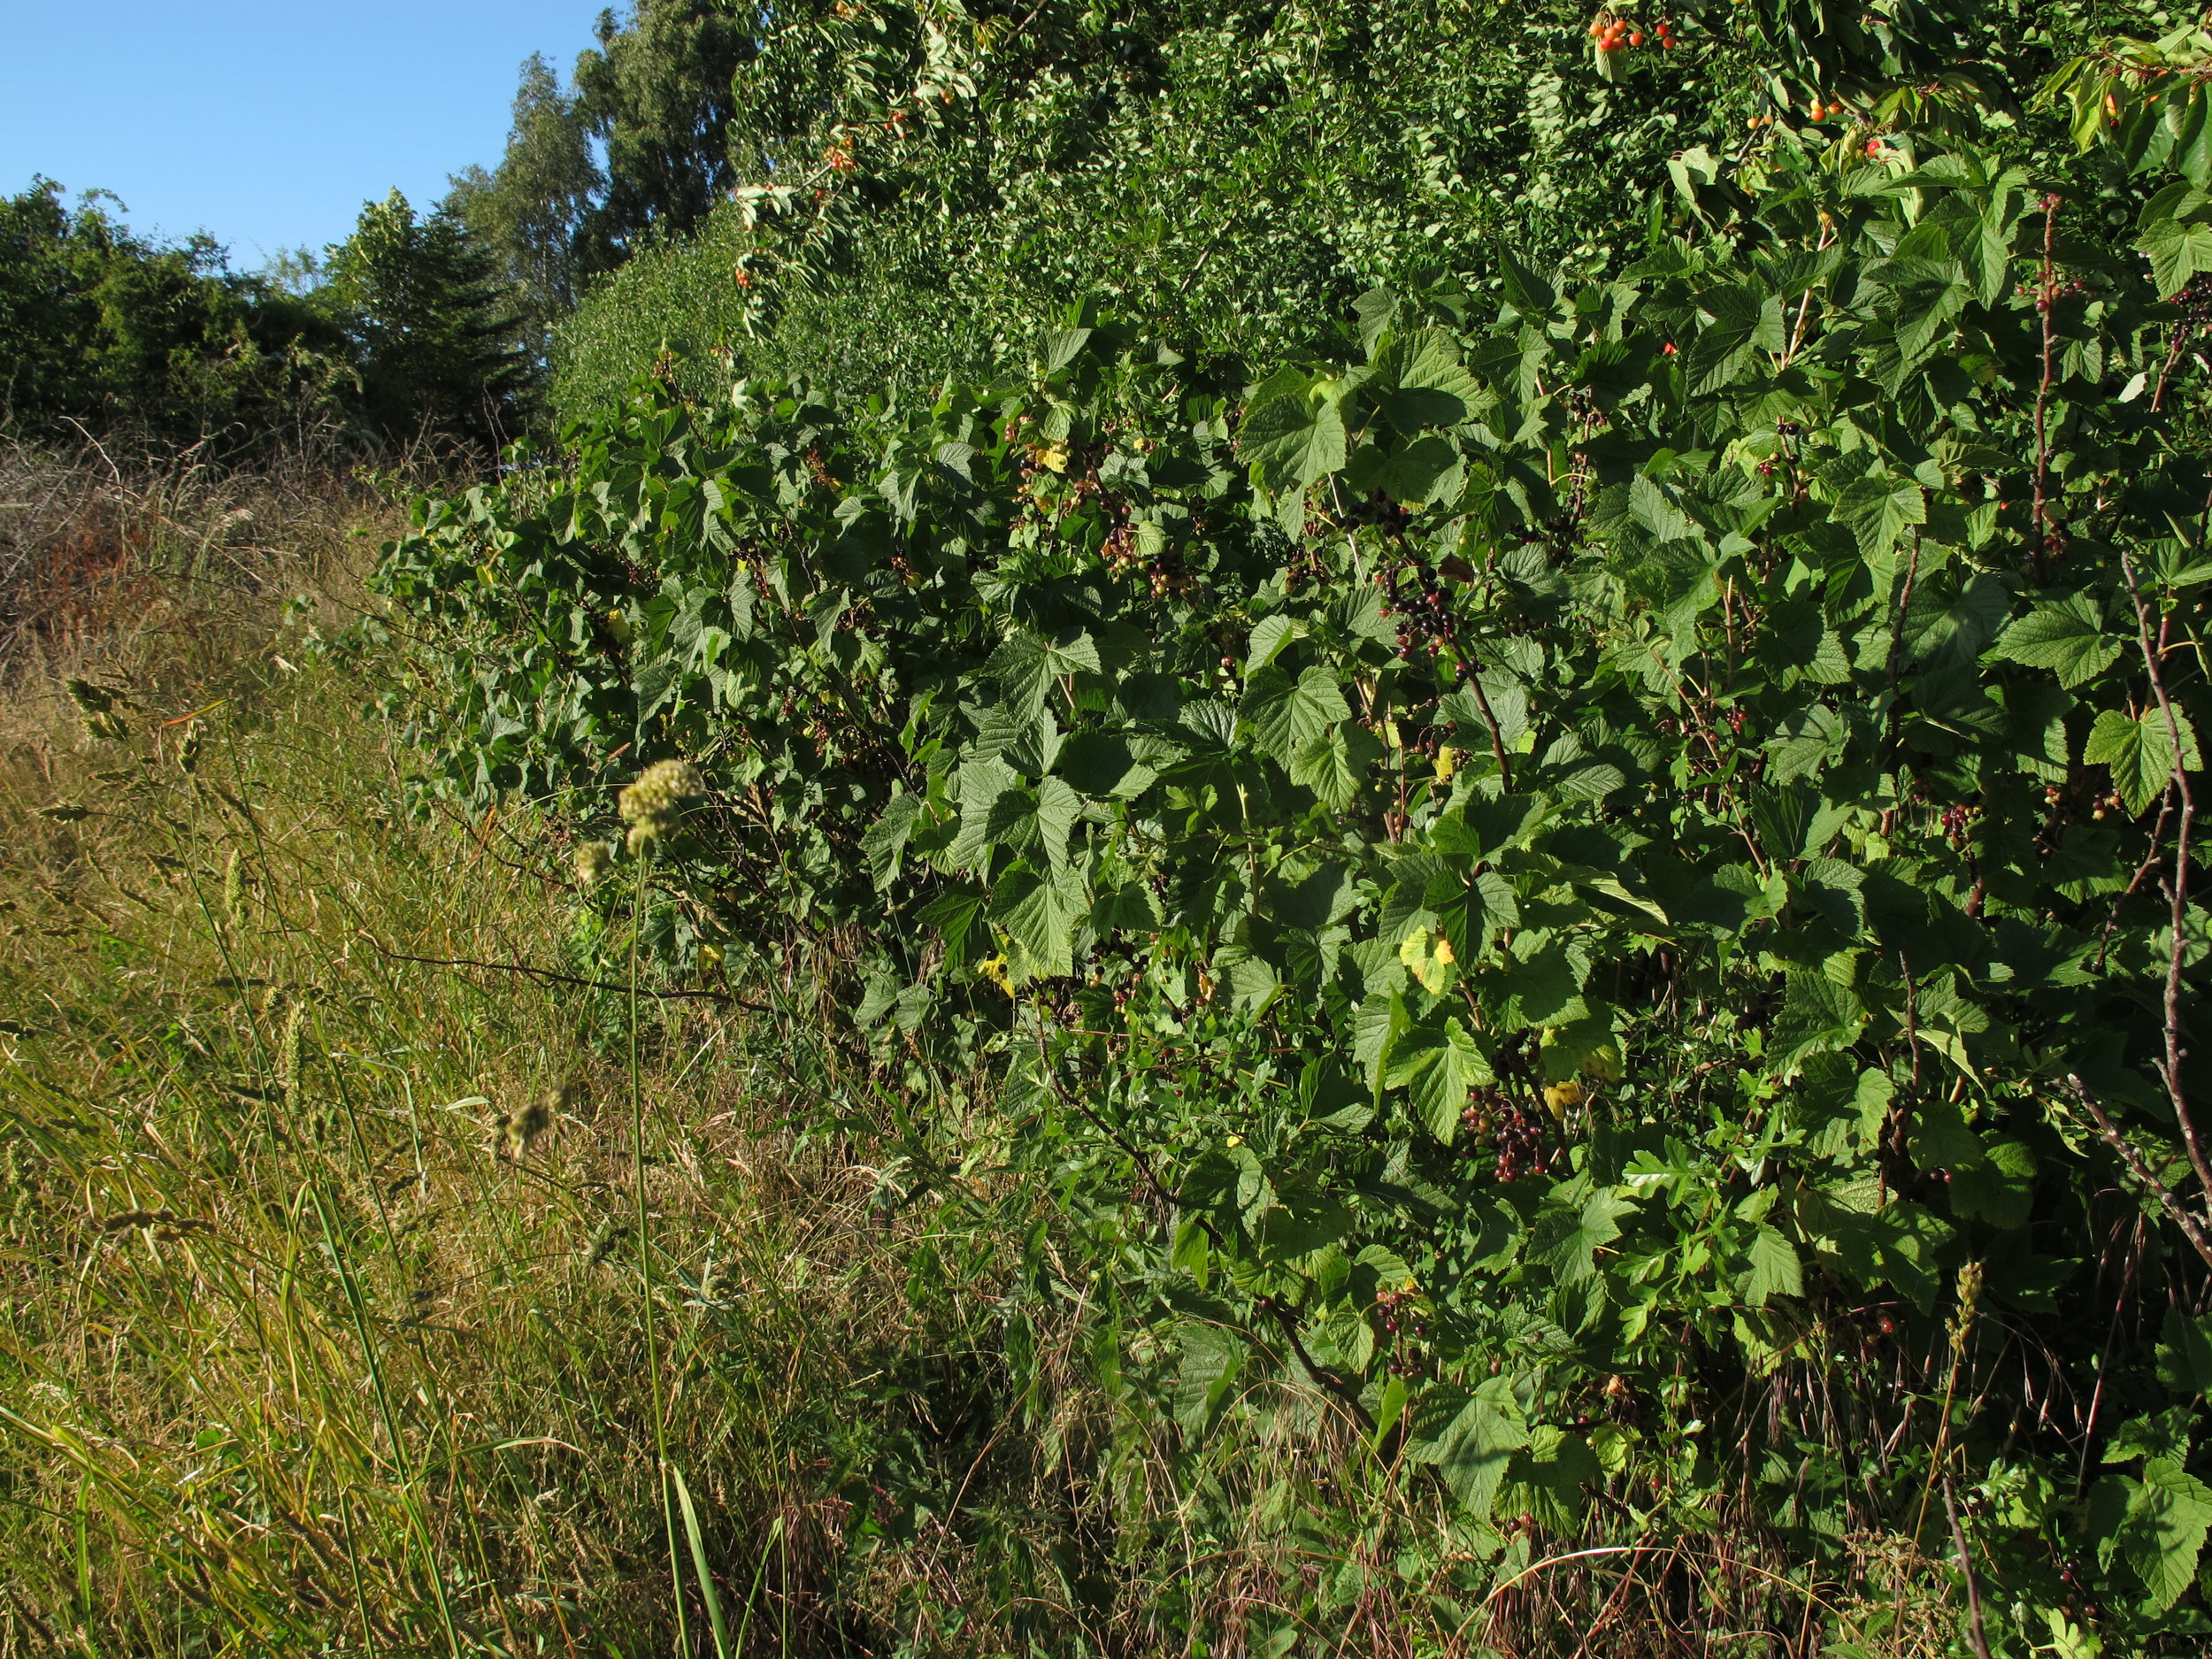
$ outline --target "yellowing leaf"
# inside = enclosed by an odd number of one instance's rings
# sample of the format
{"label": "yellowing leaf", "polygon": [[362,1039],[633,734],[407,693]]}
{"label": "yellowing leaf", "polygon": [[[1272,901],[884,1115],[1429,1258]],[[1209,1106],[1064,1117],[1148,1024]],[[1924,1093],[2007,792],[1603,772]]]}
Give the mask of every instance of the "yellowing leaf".
{"label": "yellowing leaf", "polygon": [[1400,945],[1399,957],[1417,981],[1432,995],[1441,995],[1448,984],[1455,958],[1448,939],[1432,935],[1426,927],[1415,929]]}

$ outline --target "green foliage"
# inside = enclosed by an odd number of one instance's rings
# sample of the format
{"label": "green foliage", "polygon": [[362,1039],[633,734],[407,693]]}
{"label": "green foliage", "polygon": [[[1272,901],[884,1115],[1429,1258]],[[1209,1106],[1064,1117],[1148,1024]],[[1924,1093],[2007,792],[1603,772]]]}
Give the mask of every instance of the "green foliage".
{"label": "green foliage", "polygon": [[1116,7],[909,0],[856,5],[818,1],[761,14],[726,127],[736,190],[698,232],[611,276],[558,334],[554,402],[565,415],[609,414],[667,344],[693,396],[717,396],[729,375],[718,350],[755,378],[802,376],[840,393],[933,396],[945,378],[986,380],[1044,314],[1093,296],[1179,350],[1237,355],[1254,364],[1341,348],[1341,319],[1369,288],[1416,288],[1442,270],[1479,283],[1510,281],[1495,253],[1608,276],[1638,257],[1652,224],[1678,230],[1733,211],[1738,193],[1712,182],[1780,133],[1800,129],[1845,150],[1952,133],[2011,159],[2065,138],[2056,112],[2023,109],[2016,93],[2089,39],[2090,17],[2073,6],[1900,6],[1866,14],[1784,0],[1706,0],[1670,10],[1672,44],[1599,50],[1588,4],[1502,8],[1472,0],[1298,0],[1258,7],[1188,0]]}
{"label": "green foliage", "polygon": [[59,184],[40,179],[20,195],[0,200],[0,419],[36,433],[75,419],[102,429],[120,425],[158,438],[192,442],[215,434],[241,448],[322,406],[329,388],[339,337],[311,309],[264,281],[228,272],[221,250],[204,235],[168,247],[135,235],[90,197],[73,211],[63,204]]}
{"label": "green foliage", "polygon": [[758,47],[757,24],[713,0],[644,0],[623,18],[610,10],[598,19],[597,46],[579,55],[568,88],[541,54],[525,63],[507,148],[495,170],[473,166],[455,176],[446,206],[492,254],[540,331],[549,327],[574,306],[591,280],[699,225],[732,182],[731,125],[737,118],[733,76]]}
{"label": "green foliage", "polygon": [[[1398,1468],[1432,1471],[1462,1506],[1474,1560],[1495,1557],[1512,1517],[1606,1545],[1683,1540],[1740,1502],[1824,1583],[1870,1532],[1947,1560],[1927,1494],[1957,1480],[1985,1604],[2066,1609],[2137,1652],[2207,1630],[2193,1578],[2211,1509],[2184,1431],[2144,1439],[2162,1402],[2147,1333],[2128,1349],[2090,1241],[2140,1223],[2124,1185],[2181,1162],[2173,1118],[2201,1086],[2171,1055],[2205,989],[2199,872],[2172,838],[2204,711],[2201,386],[2149,273],[2000,157],[1962,143],[1918,158],[1780,139],[1701,185],[1731,203],[1727,234],[1660,235],[1610,280],[1503,265],[1498,296],[1449,283],[1359,300],[1359,351],[1297,361],[1252,384],[1086,309],[1034,341],[1025,371],[910,403],[748,382],[707,410],[660,393],[576,437],[562,470],[425,507],[379,581],[449,653],[419,663],[430,786],[480,808],[509,793],[566,800],[586,833],[641,760],[682,754],[706,770],[712,797],[661,850],[672,962],[707,944],[772,964],[793,936],[864,941],[854,1024],[942,1078],[995,1069],[1023,1125],[1002,1155],[1056,1194],[1052,1277],[1077,1274],[1123,1402],[1202,1444],[1237,1388],[1266,1377],[1325,1401]],[[2168,1323],[2157,1366],[2195,1395],[2194,1325]],[[2199,1303],[2203,1272],[2149,1229],[2139,1247]],[[2099,1413],[2050,1406],[2095,1374],[2128,1379]],[[2121,1463],[2146,1461],[2078,1487],[2091,1450]]]}
{"label": "green foliage", "polygon": [[541,332],[575,305],[588,273],[580,260],[580,242],[587,217],[605,180],[590,147],[590,135],[577,101],[563,93],[556,75],[541,56],[534,54],[524,67],[506,150],[495,173],[473,165],[455,177],[445,207],[502,265],[502,274]]}
{"label": "green foliage", "polygon": [[62,204],[59,186],[44,180],[0,206],[0,417],[26,434],[47,434],[72,424],[170,442],[211,441],[231,457],[296,440],[303,427],[341,428],[366,444],[411,443],[426,435],[489,452],[523,427],[531,379],[490,260],[456,217],[441,212],[419,219],[400,195],[366,206],[353,236],[302,270],[297,284],[228,272],[222,250],[204,234],[174,248],[137,237],[90,199],[73,211]]}
{"label": "green foliage", "polygon": [[518,434],[527,368],[515,342],[518,321],[504,307],[490,259],[456,216],[441,210],[421,219],[396,189],[384,202],[366,204],[351,238],[331,250],[316,300],[349,334],[359,374],[358,411],[377,432],[404,441],[426,433],[493,450]]}
{"label": "green foliage", "polygon": [[636,0],[626,20],[603,12],[597,26],[598,49],[582,53],[575,66],[576,108],[587,130],[604,145],[606,188],[585,221],[582,236],[592,269],[615,263],[657,232],[686,229],[698,222],[731,181],[729,127],[739,115],[732,78],[756,50],[759,19],[718,0]]}

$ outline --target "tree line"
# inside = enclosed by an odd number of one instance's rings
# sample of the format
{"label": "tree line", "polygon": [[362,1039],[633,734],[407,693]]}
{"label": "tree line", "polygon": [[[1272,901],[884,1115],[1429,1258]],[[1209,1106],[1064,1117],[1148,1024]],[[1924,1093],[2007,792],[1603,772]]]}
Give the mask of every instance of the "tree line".
{"label": "tree line", "polygon": [[351,234],[332,248],[283,256],[262,272],[239,272],[211,233],[167,242],[132,230],[111,194],[94,188],[73,205],[61,182],[42,176],[0,203],[0,424],[29,435],[78,429],[251,450],[312,426],[371,449],[428,443],[485,454],[526,434],[540,419],[549,331],[601,276],[650,237],[691,227],[729,180],[723,130],[746,28],[713,0],[647,0],[623,17],[603,13],[566,87],[541,56],[524,65],[508,150],[496,168],[465,167],[445,198],[421,210],[399,192],[365,204]]}

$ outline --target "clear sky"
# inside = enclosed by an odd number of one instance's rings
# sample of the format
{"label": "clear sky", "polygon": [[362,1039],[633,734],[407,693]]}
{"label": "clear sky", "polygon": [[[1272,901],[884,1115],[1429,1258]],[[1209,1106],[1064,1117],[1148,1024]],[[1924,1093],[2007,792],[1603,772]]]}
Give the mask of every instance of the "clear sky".
{"label": "clear sky", "polygon": [[609,0],[0,0],[0,194],[17,193],[40,173],[61,181],[71,199],[96,186],[121,196],[137,229],[176,238],[204,228],[231,249],[234,266],[250,270],[282,248],[319,248],[347,234],[364,201],[399,187],[420,208],[445,194],[447,176],[472,163],[495,165],[503,150],[520,63],[539,50],[565,75]]}

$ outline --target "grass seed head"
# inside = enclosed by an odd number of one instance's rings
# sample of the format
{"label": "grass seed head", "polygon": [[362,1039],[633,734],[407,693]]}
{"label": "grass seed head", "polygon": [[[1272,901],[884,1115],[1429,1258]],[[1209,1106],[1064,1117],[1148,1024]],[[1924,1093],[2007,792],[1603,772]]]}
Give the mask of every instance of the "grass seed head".
{"label": "grass seed head", "polygon": [[612,873],[616,864],[617,849],[612,842],[594,841],[578,844],[572,856],[572,867],[578,881],[588,891],[595,889]]}
{"label": "grass seed head", "polygon": [[649,766],[638,780],[621,792],[618,803],[622,819],[630,826],[626,843],[634,855],[672,832],[685,809],[705,798],[708,785],[699,767],[687,761],[664,760]]}
{"label": "grass seed head", "polygon": [[89,716],[107,713],[113,708],[116,700],[114,694],[83,678],[72,678],[65,682],[65,691],[72,702],[82,712]]}
{"label": "grass seed head", "polygon": [[532,1103],[501,1114],[495,1118],[502,1149],[506,1156],[518,1160],[526,1155],[534,1141],[554,1127],[560,1117],[583,1104],[587,1094],[581,1083],[572,1079],[547,1087]]}
{"label": "grass seed head", "polygon": [[300,1104],[303,1040],[304,1004],[296,996],[290,998],[280,1038],[279,1059],[279,1084],[288,1106],[296,1108]]}

